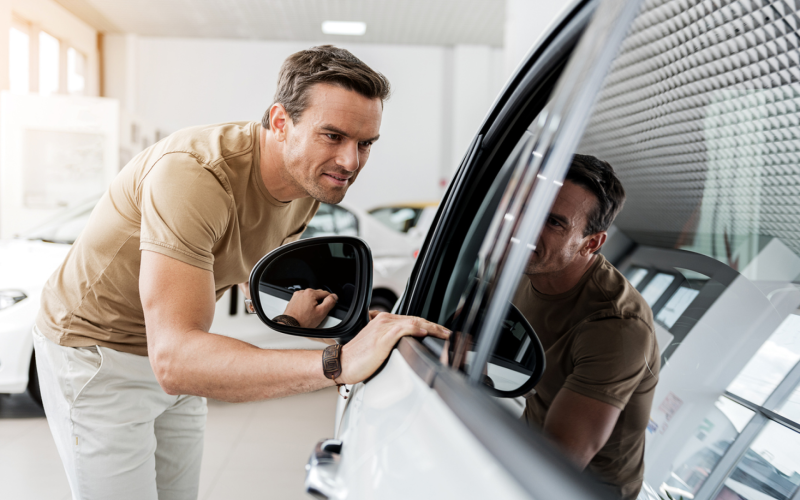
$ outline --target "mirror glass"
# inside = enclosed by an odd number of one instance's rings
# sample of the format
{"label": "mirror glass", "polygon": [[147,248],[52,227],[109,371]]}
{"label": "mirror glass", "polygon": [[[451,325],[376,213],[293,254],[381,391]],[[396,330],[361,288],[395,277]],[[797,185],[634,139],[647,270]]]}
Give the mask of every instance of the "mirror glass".
{"label": "mirror glass", "polygon": [[358,261],[356,249],[352,245],[345,243],[322,243],[295,249],[280,256],[270,263],[261,274],[258,281],[258,299],[262,309],[268,318],[272,319],[277,316],[287,314],[287,307],[295,292],[310,289],[316,291],[314,302],[306,301],[302,310],[322,306],[325,297],[330,294],[335,294],[338,298],[334,307],[317,318],[320,322],[316,325],[307,324],[309,316],[297,318],[303,327],[324,329],[334,327],[343,321],[353,307],[356,288]]}
{"label": "mirror glass", "polygon": [[[509,307],[501,326],[501,331],[493,352],[484,368],[483,384],[502,392],[514,392],[526,386],[530,388],[538,382],[544,372],[545,362],[545,354],[540,341],[532,327],[517,307],[509,302]],[[452,325],[454,333],[448,346],[447,358],[452,359],[452,365],[468,373],[473,363],[478,338],[461,331],[463,318],[460,310],[447,322]],[[483,308],[479,314],[484,314]]]}
{"label": "mirror glass", "polygon": [[515,391],[528,382],[537,371],[537,379],[541,376],[544,363],[542,347],[531,326],[515,306],[511,305],[502,326],[502,330],[497,342],[494,352],[487,365],[484,383],[500,391]]}

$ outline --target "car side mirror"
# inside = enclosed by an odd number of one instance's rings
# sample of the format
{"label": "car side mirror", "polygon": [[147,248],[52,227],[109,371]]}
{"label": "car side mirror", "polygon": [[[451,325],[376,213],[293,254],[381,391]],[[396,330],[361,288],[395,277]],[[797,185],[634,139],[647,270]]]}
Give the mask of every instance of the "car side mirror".
{"label": "car side mirror", "polygon": [[525,317],[513,304],[509,304],[509,310],[503,322],[499,336],[494,351],[487,364],[485,382],[493,393],[500,397],[518,397],[530,391],[539,381],[544,373],[545,365],[545,353],[542,345],[534,330]]}
{"label": "car side mirror", "polygon": [[[508,311],[501,325],[501,330],[492,354],[483,370],[483,383],[495,397],[514,398],[526,394],[539,382],[545,370],[545,353],[542,345],[533,328],[517,307],[509,303]],[[453,325],[454,337],[449,346],[448,356],[455,366],[469,373],[475,357],[476,340],[462,331],[464,317],[460,312],[453,315],[447,323]],[[485,305],[482,305],[479,315],[485,314]]]}
{"label": "car side mirror", "polygon": [[[318,338],[335,338],[342,344],[353,338],[369,322],[368,309],[371,298],[373,265],[371,251],[366,242],[359,238],[347,236],[330,236],[300,240],[278,248],[261,259],[253,269],[250,275],[251,307],[261,320],[272,329],[286,334]],[[272,321],[275,317],[283,314],[294,292],[308,288],[327,291],[338,295],[338,303],[317,328],[294,327]]]}

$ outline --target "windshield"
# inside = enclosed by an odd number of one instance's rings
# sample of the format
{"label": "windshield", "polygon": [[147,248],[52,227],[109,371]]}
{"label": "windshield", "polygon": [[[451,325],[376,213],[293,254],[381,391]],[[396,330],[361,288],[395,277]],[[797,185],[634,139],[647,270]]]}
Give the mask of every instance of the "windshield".
{"label": "windshield", "polygon": [[23,239],[36,240],[64,244],[73,244],[80,234],[88,222],[90,216],[98,200],[93,200],[74,208],[66,210],[43,225],[29,232],[22,235]]}
{"label": "windshield", "polygon": [[385,207],[383,208],[374,209],[368,212],[388,227],[399,232],[406,233],[412,228],[416,226],[425,208],[399,207]]}

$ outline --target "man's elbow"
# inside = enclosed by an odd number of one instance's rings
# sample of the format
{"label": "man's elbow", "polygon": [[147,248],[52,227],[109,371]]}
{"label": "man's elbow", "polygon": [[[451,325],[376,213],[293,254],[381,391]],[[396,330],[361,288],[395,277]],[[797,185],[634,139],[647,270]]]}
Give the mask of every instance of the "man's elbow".
{"label": "man's elbow", "polygon": [[580,470],[584,469],[605,444],[598,439],[594,439],[594,436],[588,437],[586,436],[582,437],[572,434],[567,434],[547,433],[551,439],[557,446]]}
{"label": "man's elbow", "polygon": [[176,358],[177,351],[162,343],[149,343],[148,350],[148,354],[155,377],[162,389],[168,394],[174,396],[184,394],[183,386],[183,382]]}

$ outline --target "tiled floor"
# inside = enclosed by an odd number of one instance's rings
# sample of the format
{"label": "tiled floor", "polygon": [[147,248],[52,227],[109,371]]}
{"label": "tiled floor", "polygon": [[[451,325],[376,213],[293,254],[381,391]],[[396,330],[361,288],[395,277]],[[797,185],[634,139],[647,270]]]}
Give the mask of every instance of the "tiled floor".
{"label": "tiled floor", "polygon": [[[319,439],[332,437],[337,394],[334,389],[282,399],[240,404],[230,404],[210,400],[200,484],[200,500],[259,499],[310,499],[303,491],[304,467],[312,448]],[[67,481],[43,412],[26,394],[14,395],[0,395],[0,500],[58,500],[71,498]],[[303,339],[295,339],[268,331],[255,317],[218,315],[211,330],[246,340],[261,347],[282,348],[323,348],[321,344]]]}

